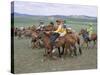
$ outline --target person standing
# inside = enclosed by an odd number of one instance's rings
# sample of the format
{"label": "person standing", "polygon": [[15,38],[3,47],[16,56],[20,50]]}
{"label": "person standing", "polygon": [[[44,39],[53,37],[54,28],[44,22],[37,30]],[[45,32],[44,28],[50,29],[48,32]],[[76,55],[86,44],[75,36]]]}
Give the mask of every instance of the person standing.
{"label": "person standing", "polygon": [[40,23],[38,27],[37,26],[37,30],[43,30],[44,25],[45,26],[43,21],[40,21]]}

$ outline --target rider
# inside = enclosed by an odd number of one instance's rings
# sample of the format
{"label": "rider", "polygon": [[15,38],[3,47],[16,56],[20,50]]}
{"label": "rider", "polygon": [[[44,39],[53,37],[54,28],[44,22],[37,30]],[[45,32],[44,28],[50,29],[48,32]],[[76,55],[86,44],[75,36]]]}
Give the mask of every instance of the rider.
{"label": "rider", "polygon": [[90,39],[92,32],[93,34],[93,28],[91,23],[90,23],[88,29],[87,27],[87,31]]}
{"label": "rider", "polygon": [[58,27],[57,30],[53,32],[50,38],[51,44],[52,46],[56,45],[54,44],[56,39],[60,36],[64,36],[66,34],[66,30],[63,26],[63,20],[60,19],[56,20],[56,22]]}
{"label": "rider", "polygon": [[42,22],[41,20],[40,23],[38,27],[37,26],[37,30],[43,30],[44,24],[43,20]]}

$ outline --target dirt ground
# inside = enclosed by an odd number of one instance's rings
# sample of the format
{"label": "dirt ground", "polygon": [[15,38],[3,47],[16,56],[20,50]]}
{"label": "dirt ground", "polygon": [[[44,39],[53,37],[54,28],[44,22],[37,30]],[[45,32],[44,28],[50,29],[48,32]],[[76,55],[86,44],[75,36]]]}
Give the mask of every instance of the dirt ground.
{"label": "dirt ground", "polygon": [[19,39],[15,38],[14,41],[14,63],[15,69],[14,67],[15,73],[27,73],[42,72],[60,71],[76,70],[91,69],[96,69],[97,67],[97,50],[96,48],[88,49],[82,49],[83,53],[84,54],[80,55],[72,57],[67,56],[64,58],[58,58],[55,60],[53,60],[49,59],[49,58],[44,61],[42,61],[46,58],[42,55],[44,54],[44,49],[32,49],[31,46],[30,39]]}

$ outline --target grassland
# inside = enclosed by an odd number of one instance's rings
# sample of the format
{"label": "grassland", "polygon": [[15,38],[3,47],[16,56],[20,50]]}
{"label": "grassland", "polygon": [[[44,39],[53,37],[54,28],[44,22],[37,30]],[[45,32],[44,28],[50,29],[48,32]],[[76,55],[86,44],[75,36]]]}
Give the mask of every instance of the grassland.
{"label": "grassland", "polygon": [[[63,59],[61,58],[57,58],[57,60],[52,60],[47,58],[45,61],[42,60],[46,58],[44,57],[43,56],[44,52],[44,48],[38,49],[32,49],[31,46],[30,39],[22,38],[24,39],[17,39],[15,36],[14,41],[14,57],[15,73],[22,73],[43,72],[60,71],[74,70],[91,69],[96,69],[97,67],[97,49],[96,47],[91,49],[92,48],[88,49],[84,48],[84,50],[82,47],[83,54],[81,55],[76,56],[78,57],[71,57],[67,56]],[[39,18],[33,17],[15,17],[14,24],[15,28],[16,27],[26,26],[24,27],[30,26],[34,24],[34,25],[38,25],[39,23],[40,18],[38,17]],[[78,20],[80,21],[69,19],[71,20],[67,19],[65,20],[67,20],[67,24],[71,26],[70,27],[78,32],[79,32],[81,28],[87,28],[88,24],[92,22],[94,25],[93,24],[94,32],[98,31],[97,30],[97,27],[96,22],[92,21],[82,21]],[[45,25],[46,25],[51,21],[46,18],[43,18],[43,19],[45,23]],[[57,50],[56,53],[58,54]],[[56,20],[55,18],[54,21]]]}

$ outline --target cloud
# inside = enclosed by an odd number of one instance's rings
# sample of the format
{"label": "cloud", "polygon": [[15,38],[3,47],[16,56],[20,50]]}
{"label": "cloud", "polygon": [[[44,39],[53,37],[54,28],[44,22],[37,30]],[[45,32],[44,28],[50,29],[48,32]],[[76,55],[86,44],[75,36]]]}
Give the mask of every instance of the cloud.
{"label": "cloud", "polygon": [[95,6],[90,6],[76,5],[69,5],[63,4],[49,3],[41,3],[33,2],[35,3],[31,2],[17,1],[16,0],[14,4],[15,12],[28,14],[35,15],[82,15],[93,16],[97,16],[97,7]]}

